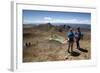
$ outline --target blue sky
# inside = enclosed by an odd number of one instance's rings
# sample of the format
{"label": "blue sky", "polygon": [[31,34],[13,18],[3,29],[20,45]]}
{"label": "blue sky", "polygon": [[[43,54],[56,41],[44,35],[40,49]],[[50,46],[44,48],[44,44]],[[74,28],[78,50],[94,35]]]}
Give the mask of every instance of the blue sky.
{"label": "blue sky", "polygon": [[28,24],[32,23],[30,24],[34,23],[32,24],[37,23],[70,23],[85,24],[91,24],[91,14],[90,13],[86,13],[72,12],[64,12],[50,11],[45,11],[31,10],[23,10],[23,22],[24,24]]}

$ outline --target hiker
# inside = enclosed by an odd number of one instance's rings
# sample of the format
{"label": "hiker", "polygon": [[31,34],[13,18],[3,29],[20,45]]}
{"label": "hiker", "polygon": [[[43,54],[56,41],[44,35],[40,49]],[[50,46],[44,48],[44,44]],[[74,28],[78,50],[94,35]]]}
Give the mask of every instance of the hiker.
{"label": "hiker", "polygon": [[78,49],[80,49],[80,39],[84,38],[83,37],[83,35],[80,30],[80,28],[79,26],[76,30],[75,35],[74,33],[75,37],[76,47]]}
{"label": "hiker", "polygon": [[72,28],[70,28],[68,34],[67,33],[68,41],[68,53],[71,53],[73,50],[74,38],[74,34]]}

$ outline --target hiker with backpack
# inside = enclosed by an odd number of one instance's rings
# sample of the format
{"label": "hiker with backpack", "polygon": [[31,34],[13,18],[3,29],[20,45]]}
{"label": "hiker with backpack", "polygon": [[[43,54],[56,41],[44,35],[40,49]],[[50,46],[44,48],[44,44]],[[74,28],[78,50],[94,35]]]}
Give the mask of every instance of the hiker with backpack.
{"label": "hiker with backpack", "polygon": [[83,35],[81,31],[80,32],[80,27],[78,27],[75,32],[74,34],[75,36],[76,48],[79,49],[80,49],[80,39],[83,39]]}
{"label": "hiker with backpack", "polygon": [[72,28],[70,28],[68,33],[67,34],[68,40],[67,38],[68,44],[68,53],[69,53],[73,52],[73,48],[74,40],[74,34]]}

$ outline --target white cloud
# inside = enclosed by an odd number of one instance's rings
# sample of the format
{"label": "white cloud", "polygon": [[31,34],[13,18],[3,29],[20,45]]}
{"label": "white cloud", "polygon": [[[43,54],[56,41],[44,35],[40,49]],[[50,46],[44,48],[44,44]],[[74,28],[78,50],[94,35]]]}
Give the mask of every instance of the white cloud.
{"label": "white cloud", "polygon": [[44,17],[44,20],[51,20],[53,18],[49,17]]}
{"label": "white cloud", "polygon": [[89,24],[91,24],[91,21],[87,20],[79,20],[78,23]]}
{"label": "white cloud", "polygon": [[54,23],[57,23],[55,22],[60,23],[71,23],[84,24],[88,24],[92,23],[88,20],[84,20],[72,19],[60,20],[62,19],[56,19],[51,21]]}

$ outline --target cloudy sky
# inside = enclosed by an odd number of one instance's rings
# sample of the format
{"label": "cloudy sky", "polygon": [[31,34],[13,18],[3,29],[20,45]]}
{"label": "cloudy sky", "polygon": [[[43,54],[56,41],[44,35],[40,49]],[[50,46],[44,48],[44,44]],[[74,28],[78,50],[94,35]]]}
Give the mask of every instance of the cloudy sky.
{"label": "cloudy sky", "polygon": [[72,12],[64,12],[50,11],[44,11],[30,10],[23,10],[23,24],[28,24],[32,23],[30,24],[34,23],[32,24],[37,23],[70,23],[85,24],[91,24],[91,14],[90,13],[86,13]]}

